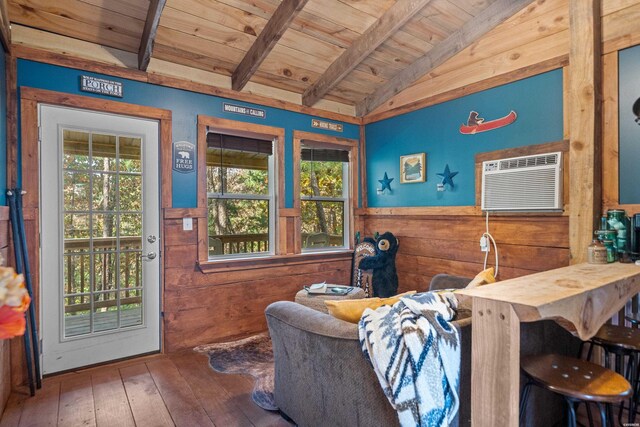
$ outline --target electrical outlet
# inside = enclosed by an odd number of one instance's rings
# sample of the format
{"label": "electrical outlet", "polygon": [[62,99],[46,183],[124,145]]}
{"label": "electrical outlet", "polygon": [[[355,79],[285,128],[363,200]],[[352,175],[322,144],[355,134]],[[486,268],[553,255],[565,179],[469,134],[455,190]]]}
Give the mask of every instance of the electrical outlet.
{"label": "electrical outlet", "polygon": [[480,248],[482,252],[489,252],[489,244],[488,240],[486,236],[482,236],[480,240]]}

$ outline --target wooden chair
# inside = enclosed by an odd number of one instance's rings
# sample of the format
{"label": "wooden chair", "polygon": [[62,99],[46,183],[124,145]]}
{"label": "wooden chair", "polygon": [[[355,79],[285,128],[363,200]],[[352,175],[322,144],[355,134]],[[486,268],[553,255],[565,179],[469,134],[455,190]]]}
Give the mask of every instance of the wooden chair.
{"label": "wooden chair", "polygon": [[224,252],[223,244],[221,239],[212,237],[209,237],[209,242],[210,254],[217,255],[222,255]]}
{"label": "wooden chair", "polygon": [[320,233],[310,234],[306,239],[306,248],[329,247],[329,234],[321,232]]}
{"label": "wooden chair", "polygon": [[573,427],[577,425],[575,408],[577,403],[597,403],[603,427],[607,425],[614,426],[610,407],[611,403],[620,403],[632,396],[633,391],[631,386],[625,378],[614,371],[584,360],[553,354],[529,356],[522,359],[521,367],[528,379],[522,393],[520,408],[520,419],[521,425],[524,420],[528,395],[533,384],[563,396],[567,404],[568,425]]}

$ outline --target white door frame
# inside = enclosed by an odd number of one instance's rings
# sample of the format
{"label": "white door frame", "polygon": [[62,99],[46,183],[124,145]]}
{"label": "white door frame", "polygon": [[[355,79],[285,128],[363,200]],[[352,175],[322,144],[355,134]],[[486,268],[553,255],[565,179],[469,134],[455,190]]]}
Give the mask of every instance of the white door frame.
{"label": "white door frame", "polygon": [[[120,134],[142,133],[150,143],[143,143],[143,199],[144,207],[143,254],[152,251],[161,254],[160,231],[160,213],[159,144],[160,136],[159,121],[154,120],[72,108],[39,104],[39,111],[43,115],[40,148],[40,214],[41,246],[40,251],[41,281],[40,292],[42,296],[40,305],[43,357],[43,373],[50,373],[161,350],[160,310],[161,294],[161,268],[160,256],[152,260],[143,261],[143,279],[154,285],[145,287],[143,294],[143,326],[131,328],[123,332],[106,332],[91,334],[91,338],[63,338],[62,318],[60,314],[64,312],[59,287],[62,276],[62,239],[60,227],[62,215],[62,183],[60,123],[76,128]],[[45,215],[50,206],[57,206],[57,215]],[[57,277],[56,286],[47,286],[47,277]],[[147,242],[146,237],[151,234],[159,238],[152,244]],[[100,123],[95,126],[87,126],[86,123],[95,123],[99,117]],[[139,128],[132,132],[126,129],[132,126]]]}

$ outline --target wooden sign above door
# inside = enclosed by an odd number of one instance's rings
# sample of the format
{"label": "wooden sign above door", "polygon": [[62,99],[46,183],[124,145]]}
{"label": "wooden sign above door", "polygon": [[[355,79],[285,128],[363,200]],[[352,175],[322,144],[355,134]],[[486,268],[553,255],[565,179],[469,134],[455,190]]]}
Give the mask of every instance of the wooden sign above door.
{"label": "wooden sign above door", "polygon": [[83,75],[80,78],[80,91],[95,93],[122,98],[123,96],[123,86],[122,82],[115,81]]}

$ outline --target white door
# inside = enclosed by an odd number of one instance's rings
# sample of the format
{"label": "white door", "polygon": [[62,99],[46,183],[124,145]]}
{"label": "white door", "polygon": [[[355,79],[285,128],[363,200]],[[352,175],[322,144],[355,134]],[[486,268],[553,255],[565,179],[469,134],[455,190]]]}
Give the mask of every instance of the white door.
{"label": "white door", "polygon": [[40,105],[40,156],[41,294],[43,374],[51,373],[160,350],[159,258],[160,246],[159,237],[158,121],[59,107]]}

